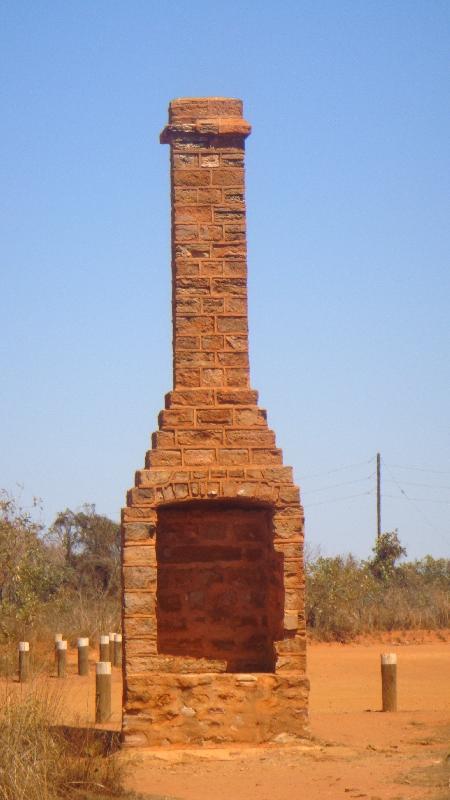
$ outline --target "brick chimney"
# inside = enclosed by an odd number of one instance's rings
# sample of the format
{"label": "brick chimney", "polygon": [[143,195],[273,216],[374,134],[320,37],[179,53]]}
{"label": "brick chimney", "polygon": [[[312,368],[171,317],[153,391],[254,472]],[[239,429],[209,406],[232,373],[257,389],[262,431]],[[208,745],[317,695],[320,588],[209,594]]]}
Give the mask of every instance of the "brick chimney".
{"label": "brick chimney", "polygon": [[304,579],[302,553],[303,515],[291,468],[283,465],[282,456],[249,378],[244,163],[245,140],[251,127],[243,118],[241,100],[227,98],[183,98],[170,102],[168,123],[160,138],[171,147],[172,229],[173,390],[167,394],[143,469],[138,471],[123,514],[124,741],[131,746],[189,743],[278,741],[307,735],[307,683],[305,673]]}

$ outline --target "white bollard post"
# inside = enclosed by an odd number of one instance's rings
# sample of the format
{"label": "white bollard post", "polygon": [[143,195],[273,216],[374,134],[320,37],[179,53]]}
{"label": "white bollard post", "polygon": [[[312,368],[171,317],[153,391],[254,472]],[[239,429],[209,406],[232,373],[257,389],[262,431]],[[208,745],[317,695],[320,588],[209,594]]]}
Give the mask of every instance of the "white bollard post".
{"label": "white bollard post", "polygon": [[77,640],[78,658],[78,675],[83,676],[88,675],[89,669],[88,657],[89,653],[89,638],[84,637]]}
{"label": "white bollard post", "polygon": [[397,711],[397,658],[396,654],[381,654],[382,698],[382,712],[393,712]]}
{"label": "white bollard post", "polygon": [[19,642],[18,651],[19,649],[19,680],[21,683],[25,682],[29,679],[30,673],[30,649],[29,642],[21,641],[23,642]]}
{"label": "white bollard post", "polygon": [[111,715],[111,663],[109,662],[98,662],[96,665],[96,700],[95,704],[96,710],[96,714],[95,721],[100,723],[108,721]]}
{"label": "white bollard post", "polygon": [[66,667],[67,661],[66,657],[67,653],[67,641],[61,640],[56,642],[57,652],[57,674],[58,678],[66,678]]}
{"label": "white bollard post", "polygon": [[110,642],[109,635],[101,635],[99,643],[99,662],[109,662],[110,658]]}

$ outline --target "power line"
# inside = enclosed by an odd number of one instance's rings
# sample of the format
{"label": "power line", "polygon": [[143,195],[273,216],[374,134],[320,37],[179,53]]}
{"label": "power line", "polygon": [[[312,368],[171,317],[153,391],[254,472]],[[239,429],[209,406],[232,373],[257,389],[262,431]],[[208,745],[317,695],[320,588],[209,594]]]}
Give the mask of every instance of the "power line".
{"label": "power line", "polygon": [[427,516],[420,507],[416,503],[414,499],[410,497],[400,485],[388,465],[383,461],[384,466],[386,467],[394,482],[401,493],[421,515],[430,528],[441,537],[444,541],[449,542],[450,540],[431,522]]}
{"label": "power line", "polygon": [[401,469],[432,473],[437,474],[450,474],[450,470],[438,470],[430,468],[419,467],[415,466],[409,466],[399,465],[393,464],[389,465],[383,460],[384,465],[388,468],[391,467],[397,469]]}
{"label": "power line", "polygon": [[[450,485],[440,485],[417,482],[402,481],[403,485],[416,486],[421,487],[425,487],[435,489],[439,489],[450,490]],[[391,479],[386,479],[388,480],[384,482],[396,482]]]}
{"label": "power line", "polygon": [[373,494],[373,490],[364,492],[355,494],[347,496],[320,501],[312,503],[307,503],[307,508],[311,508],[313,506],[322,505],[337,502],[348,500],[359,497],[366,496]]}
{"label": "power line", "polygon": [[[412,501],[437,503],[448,504],[450,505],[450,500],[446,500],[427,498],[422,498],[410,497],[406,495],[407,499]],[[383,494],[383,497],[387,498],[396,499],[403,499],[397,495],[391,495]]]}
{"label": "power line", "polygon": [[354,468],[372,463],[373,463],[374,459],[373,457],[367,460],[353,464],[341,466],[334,468],[330,470],[318,473],[307,475],[300,476],[301,481],[305,480],[320,477],[345,470]]}
{"label": "power line", "polygon": [[325,486],[314,489],[306,490],[308,491],[302,493],[303,495],[313,493],[324,491],[329,489],[338,488],[344,486],[367,481],[374,477],[375,472],[366,477],[362,478],[330,485]]}

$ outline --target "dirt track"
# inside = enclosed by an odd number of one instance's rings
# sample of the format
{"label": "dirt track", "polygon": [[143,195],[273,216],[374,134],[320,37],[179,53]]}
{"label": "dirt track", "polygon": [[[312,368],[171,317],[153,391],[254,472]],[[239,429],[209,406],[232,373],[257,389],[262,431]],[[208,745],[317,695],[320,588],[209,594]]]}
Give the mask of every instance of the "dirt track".
{"label": "dirt track", "polygon": [[[311,743],[304,746],[275,747],[148,751],[139,757],[124,752],[124,758],[129,761],[127,786],[153,797],[188,800],[319,800],[347,798],[367,798],[371,800],[407,800],[433,798],[450,798],[450,770],[442,765],[444,757],[450,750],[450,642],[436,640],[421,644],[412,643],[413,637],[403,636],[401,645],[377,642],[351,645],[312,644],[307,651],[311,684]],[[68,725],[92,724],[94,712],[94,681],[92,673],[87,679],[72,675],[64,681],[46,680],[62,689],[65,704],[64,721]],[[385,651],[397,653],[399,662],[399,711],[395,714],[380,714],[379,655]],[[113,718],[107,727],[118,729],[120,724],[121,690],[121,672],[114,670]],[[68,672],[75,672],[74,658]]]}
{"label": "dirt track", "polygon": [[[448,782],[450,776],[441,766],[444,755],[450,748],[450,643],[393,646],[376,643],[363,645],[312,645],[309,649],[309,671],[311,682],[311,727],[314,739],[310,748],[264,748],[186,753],[171,753],[164,762],[149,754],[130,771],[129,788],[188,800],[316,800],[354,798],[401,800],[450,797]],[[386,650],[399,654],[399,712],[395,714],[380,714],[379,655]]]}

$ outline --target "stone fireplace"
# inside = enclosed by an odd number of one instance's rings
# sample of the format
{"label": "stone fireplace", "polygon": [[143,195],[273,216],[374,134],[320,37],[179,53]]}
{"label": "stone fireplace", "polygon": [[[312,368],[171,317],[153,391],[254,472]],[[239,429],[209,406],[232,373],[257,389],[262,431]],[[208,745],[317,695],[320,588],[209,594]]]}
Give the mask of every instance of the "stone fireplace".
{"label": "stone fireplace", "polygon": [[282,456],[249,378],[244,163],[245,138],[251,133],[239,100],[226,98],[183,98],[170,102],[168,123],[160,138],[171,147],[172,239],[173,389],[167,394],[143,469],[138,470],[123,513],[124,743],[130,746],[240,742],[284,742],[307,735],[308,684],[305,673],[305,637],[303,548],[303,515],[291,468],[283,465]]}

